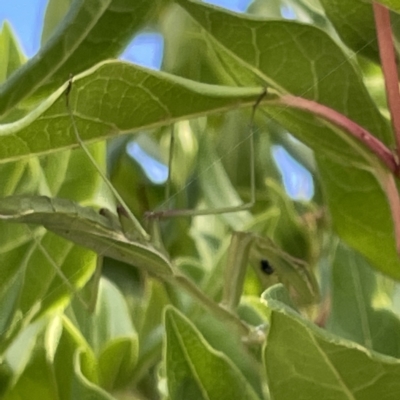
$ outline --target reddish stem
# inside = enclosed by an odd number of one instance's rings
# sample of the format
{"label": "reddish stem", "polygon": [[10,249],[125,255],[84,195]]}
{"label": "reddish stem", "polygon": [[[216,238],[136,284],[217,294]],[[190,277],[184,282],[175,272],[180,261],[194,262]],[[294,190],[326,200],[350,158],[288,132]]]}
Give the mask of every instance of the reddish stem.
{"label": "reddish stem", "polygon": [[388,168],[394,175],[399,175],[399,169],[396,160],[391,152],[380,140],[375,137],[368,131],[344,115],[328,107],[314,101],[291,95],[283,95],[277,102],[283,105],[309,112],[314,115],[321,117],[347,132],[361,142],[375,154]]}
{"label": "reddish stem", "polygon": [[386,93],[388,105],[390,112],[392,124],[395,135],[397,151],[396,151],[400,160],[400,98],[396,60],[395,54],[391,27],[389,10],[384,6],[374,1],[373,5],[379,50],[382,67],[385,83]]}
{"label": "reddish stem", "polygon": [[386,176],[380,176],[380,181],[383,189],[386,193],[390,208],[394,227],[394,232],[396,244],[396,249],[399,256],[400,254],[400,199],[395,180],[392,174],[388,173]]}

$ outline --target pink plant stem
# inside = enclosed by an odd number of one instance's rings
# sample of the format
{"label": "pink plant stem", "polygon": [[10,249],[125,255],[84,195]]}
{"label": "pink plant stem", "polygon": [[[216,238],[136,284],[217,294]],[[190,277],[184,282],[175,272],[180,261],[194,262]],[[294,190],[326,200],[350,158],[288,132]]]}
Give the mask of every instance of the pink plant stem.
{"label": "pink plant stem", "polygon": [[400,199],[395,180],[393,174],[388,173],[384,176],[380,176],[380,182],[384,191],[385,191],[389,204],[392,216],[396,246],[397,253],[400,255]]}
{"label": "pink plant stem", "polygon": [[314,101],[291,95],[284,95],[276,102],[290,107],[309,112],[314,115],[318,116],[342,129],[361,142],[375,154],[388,168],[393,174],[399,175],[399,170],[395,158],[389,149],[378,139],[365,129],[344,115],[328,107]]}
{"label": "pink plant stem", "polygon": [[380,56],[384,78],[388,105],[390,111],[391,119],[396,141],[397,153],[399,160],[400,158],[400,98],[398,78],[394,47],[391,27],[389,10],[384,6],[374,1],[373,6]]}

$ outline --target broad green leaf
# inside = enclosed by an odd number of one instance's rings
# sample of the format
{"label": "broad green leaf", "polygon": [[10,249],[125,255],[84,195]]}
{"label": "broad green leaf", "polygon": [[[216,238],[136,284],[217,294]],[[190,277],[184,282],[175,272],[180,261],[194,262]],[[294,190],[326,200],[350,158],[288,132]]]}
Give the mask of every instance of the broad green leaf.
{"label": "broad green leaf", "polygon": [[3,347],[6,343],[8,338],[13,336],[18,328],[19,329],[21,324],[19,320],[21,316],[18,312],[19,295],[20,295],[24,280],[24,269],[20,268],[15,271],[14,274],[4,281],[0,289],[0,302],[1,306],[0,327],[0,338],[2,336],[3,344],[0,348],[0,353],[2,353]]}
{"label": "broad green leaf", "polygon": [[[224,111],[234,107],[249,107],[255,103],[263,89],[255,87],[247,88],[224,87],[202,84],[164,73],[145,69],[128,63],[116,61],[107,61],[75,78],[70,92],[70,102],[81,137],[86,141],[100,140],[124,133],[133,132],[158,126],[169,124],[175,121]],[[66,106],[66,99],[64,93],[68,85],[65,84],[50,96],[39,106],[23,119],[14,123],[0,126],[0,160],[4,162],[36,154],[41,154],[77,146],[76,140]]]}
{"label": "broad green leaf", "polygon": [[54,332],[49,332],[46,344],[46,346],[59,392],[62,399],[71,399],[84,398],[84,394],[79,394],[80,389],[86,390],[87,385],[91,391],[102,390],[94,385],[98,383],[98,369],[95,355],[82,335],[66,317],[62,317],[61,323],[58,328],[58,333]]}
{"label": "broad green leaf", "polygon": [[249,6],[247,12],[252,15],[260,17],[265,17],[271,19],[294,19],[298,21],[309,23],[326,30],[330,32],[331,28],[328,22],[321,6],[319,0],[271,0],[267,3],[262,0],[254,0]]}
{"label": "broad green leaf", "polygon": [[95,310],[92,312],[84,309],[80,303],[75,300],[72,304],[72,311],[77,326],[97,356],[104,350],[110,340],[122,337],[130,337],[133,341],[137,342],[137,334],[132,324],[130,314],[125,299],[120,291],[117,287],[106,279],[100,279],[98,297]]}
{"label": "broad green leaf", "polygon": [[8,388],[12,378],[12,373],[8,364],[3,361],[1,362],[0,363],[0,395],[3,399],[3,397],[7,389]]}
{"label": "broad green leaf", "polygon": [[[265,382],[260,374],[259,353],[256,357],[252,350],[252,345],[248,346],[248,343],[244,343],[242,337],[234,331],[228,328],[225,323],[209,313],[205,313],[195,320],[196,327],[200,332],[206,342],[213,348],[224,354],[238,369],[259,397],[263,399],[263,386]],[[263,327],[259,331],[263,336]],[[266,323],[267,319],[263,319],[262,324]],[[265,305],[262,306],[267,309]]]}
{"label": "broad green leaf", "polygon": [[[397,0],[377,0],[377,2],[382,4],[395,11],[400,12],[400,2]],[[370,2],[373,0],[369,0]]]}
{"label": "broad green leaf", "polygon": [[[73,246],[68,242],[42,229],[13,225],[1,221],[0,228],[1,243],[0,252],[2,260],[0,290],[0,296],[3,306],[0,333],[3,345],[12,340],[19,330],[40,313],[56,307],[65,306],[69,299],[75,292],[74,288],[81,287],[90,277],[96,265],[96,255],[88,250]],[[0,177],[5,184],[0,189],[1,197],[19,193],[27,194],[40,192],[53,195],[59,193],[87,204],[94,204],[93,198],[101,186],[96,170],[86,169],[87,161],[80,150],[73,152],[66,152],[61,155],[42,158],[40,161],[34,158],[24,161],[0,165]],[[104,144],[91,147],[92,154],[99,162],[104,153]],[[82,181],[83,172],[86,180]]]}
{"label": "broad green leaf", "polygon": [[[313,26],[292,21],[258,19],[223,11],[212,6],[207,6],[191,0],[179,0],[179,4],[212,36],[217,50],[226,54],[245,69],[253,71],[265,85],[271,86],[282,93],[290,93],[320,102],[337,110],[370,130],[379,138],[388,144],[393,141],[387,121],[382,118],[364,86],[359,71],[349,59],[346,53],[324,32]],[[301,138],[307,142],[321,145],[325,143],[327,148],[331,150],[337,148],[352,154],[355,150],[348,149],[348,145],[329,130],[324,134],[320,133],[317,137],[307,137],[303,132]],[[359,112],[361,104],[364,110],[368,110],[368,115]],[[278,122],[284,122],[285,118],[280,117]],[[313,121],[308,117],[303,123]],[[325,50],[321,57],[321,48]],[[341,149],[338,145],[347,147]],[[225,25],[217,24],[222,21]],[[327,147],[330,142],[331,148]]]}
{"label": "broad green leaf", "polygon": [[[212,37],[216,48],[226,59],[259,76],[265,83],[284,93],[288,93],[314,100],[337,110],[369,130],[379,139],[391,146],[393,141],[389,126],[370,97],[362,81],[360,71],[348,60],[347,56],[327,34],[315,27],[291,21],[279,21],[263,20],[237,15],[192,1],[180,0],[179,2]],[[400,267],[394,241],[392,218],[386,196],[374,174],[382,168],[376,159],[366,152],[362,145],[348,138],[348,134],[325,124],[306,113],[288,109],[284,106],[277,107],[269,103],[263,109],[272,117],[314,150],[334,226],[341,237],[348,243],[370,259],[375,267],[395,278],[400,279]],[[364,201],[368,192],[368,202]],[[383,263],[382,252],[386,256]],[[372,214],[371,207],[376,211]]]}
{"label": "broad green leaf", "polygon": [[133,370],[135,366],[138,351],[137,350],[137,341],[129,337],[120,337],[109,341],[99,357],[99,368],[100,382],[102,387],[108,390],[115,389],[127,384],[131,379]]}
{"label": "broad green leaf", "polygon": [[48,0],[43,26],[41,38],[41,45],[43,46],[50,38],[56,29],[62,22],[62,20],[65,16],[73,3],[74,0]]}
{"label": "broad green leaf", "polygon": [[31,324],[20,332],[14,341],[6,350],[2,355],[2,357],[12,375],[12,379],[8,389],[11,393],[14,385],[24,374],[27,367],[31,362],[35,349],[35,345],[46,326],[47,318],[43,318]]}
{"label": "broad green leaf", "polygon": [[71,393],[69,399],[73,400],[78,399],[103,400],[116,400],[116,398],[112,396],[105,391],[88,380],[82,372],[82,367],[81,363],[82,353],[80,349],[77,349],[74,355],[74,372],[75,376],[71,386],[72,386]]}
{"label": "broad green leaf", "polygon": [[332,297],[330,314],[326,325],[327,329],[339,336],[356,342],[372,350],[395,357],[400,358],[400,319],[390,310],[374,304],[379,296],[376,274],[362,257],[358,254],[341,244],[337,249],[333,263],[332,282]]}
{"label": "broad green leaf", "polygon": [[145,0],[136,1],[133,3],[128,0],[74,0],[67,14],[51,38],[38,53],[21,68],[5,83],[0,88],[0,115],[5,113],[25,98],[33,94],[36,96],[51,93],[69,78],[70,74],[77,74],[105,59],[118,55],[124,48],[132,36],[147,20],[157,6],[157,2],[149,2]]}
{"label": "broad green leaf", "polygon": [[160,22],[160,30],[164,38],[165,44],[163,59],[162,69],[167,72],[193,80],[203,82],[214,84],[219,82],[217,75],[225,72],[220,70],[216,71],[214,65],[210,66],[210,61],[215,62],[215,58],[212,52],[207,52],[208,48],[207,44],[203,39],[200,33],[202,29],[177,5],[175,4],[167,10],[167,12]]}
{"label": "broad green leaf", "polygon": [[376,62],[379,62],[379,52],[376,37],[376,32],[372,4],[370,3],[358,0],[320,0],[329,19],[333,24],[344,43],[348,45],[352,50],[365,56]]}
{"label": "broad green leaf", "polygon": [[[379,50],[377,41],[374,15],[372,3],[359,0],[353,0],[349,1],[337,0],[330,1],[326,0],[322,0],[321,2],[328,17],[335,27],[343,42],[353,50],[357,54],[363,55],[376,63],[380,64]],[[400,18],[398,14],[392,11],[391,16],[392,29],[395,40],[399,41],[399,34]]]}
{"label": "broad green leaf", "polygon": [[98,360],[99,378],[100,385],[108,390],[115,389],[126,383],[132,375],[138,356],[138,340],[136,332],[132,324],[129,310],[125,299],[117,288],[106,279],[101,279],[100,284],[97,302],[94,312],[83,309],[82,305],[75,301],[71,310],[78,328],[90,345]]}
{"label": "broad green leaf", "polygon": [[[43,237],[38,236],[37,242],[31,240],[33,235],[39,234],[24,227],[15,230],[11,226],[8,230],[13,235],[23,234],[18,242],[18,236],[8,242],[9,248],[5,247],[2,252],[2,274],[3,278],[0,291],[4,308],[2,312],[5,319],[0,333],[4,344],[13,339],[20,329],[40,313],[55,307],[63,306],[71,295],[70,287],[66,285],[65,280],[69,279],[69,285],[79,287],[88,279],[93,270],[94,255],[83,249],[75,248],[69,243],[51,234],[47,234]],[[56,268],[63,272],[63,280],[58,276]],[[75,265],[81,265],[78,270]],[[45,232],[41,231],[39,236]]]}
{"label": "broad green leaf", "polygon": [[[40,313],[51,310],[57,307],[64,307],[73,293],[71,293],[71,287],[80,287],[88,280],[94,269],[96,255],[84,249],[72,246],[71,243],[61,239],[52,234],[45,234],[42,238],[38,236],[35,243],[32,239],[32,235],[38,235],[35,231],[30,231],[24,226],[19,230],[10,229],[14,235],[20,231],[25,237],[21,243],[9,241],[10,249],[2,251],[2,274],[4,278],[1,285],[2,311],[5,320],[0,333],[4,344],[12,340],[19,330]],[[58,275],[59,271],[63,274],[62,278]],[[42,230],[39,234],[44,235]],[[1,224],[3,229],[5,224]]]}
{"label": "broad green leaf", "polygon": [[224,398],[235,399],[259,399],[254,391],[234,364],[227,357],[210,347],[190,321],[178,311],[170,307],[165,311],[165,319],[166,339],[164,357],[167,379],[169,397],[173,400],[186,398],[207,399],[211,400]]}
{"label": "broad green leaf", "polygon": [[[41,244],[32,243],[31,248],[31,252],[26,255],[30,266],[25,270],[24,282],[24,286],[21,291],[19,301],[22,312],[27,315],[32,312],[35,305],[39,311],[43,312],[52,308],[65,306],[68,302],[72,294],[71,289],[75,287],[78,288],[83,286],[94,272],[95,265],[95,255],[85,249],[77,247],[61,238],[49,233],[45,233],[43,237],[38,239]],[[59,276],[57,269],[59,269],[64,276]],[[79,269],[75,266],[79,265]],[[65,282],[69,281],[69,285]]]}
{"label": "broad green leaf", "polygon": [[54,374],[52,374],[52,369],[46,357],[46,352],[44,348],[38,346],[32,354],[29,363],[15,384],[2,399],[5,400],[16,400],[28,398],[32,398],[33,394],[42,400],[50,400],[58,398],[57,384],[54,379]]}
{"label": "broad green leaf", "polygon": [[146,374],[147,370],[149,364],[159,359],[159,355],[162,347],[163,335],[163,331],[162,327],[164,307],[170,302],[165,286],[158,282],[152,279],[146,286],[146,290],[144,298],[142,314],[137,309],[134,314],[136,318],[139,313],[140,320],[137,322],[139,338],[139,351],[138,362],[135,368],[134,376],[137,379]]}
{"label": "broad green leaf", "polygon": [[18,68],[25,62],[25,58],[23,55],[16,38],[8,22],[6,20],[2,26],[0,32],[0,54],[2,61],[0,68],[0,82],[4,81]]}
{"label": "broad green leaf", "polygon": [[[12,331],[7,330],[7,325],[2,325],[1,336],[9,336],[10,340],[22,327],[21,323],[23,318],[25,324],[39,313],[55,307],[65,305],[73,293],[72,287],[81,287],[90,277],[96,265],[96,255],[84,249],[72,246],[71,243],[41,229],[34,229],[27,226],[13,226],[3,222],[0,225],[1,239],[0,251],[2,259],[2,280],[0,286],[0,296],[5,307],[3,316]],[[69,182],[65,178],[69,167],[74,163],[82,165],[82,158],[78,151],[71,158],[67,153],[60,159],[56,169],[52,163],[46,164],[49,159],[43,159],[41,164],[35,159],[5,164],[0,167],[0,174],[7,184],[2,187],[2,195],[8,195],[14,193],[30,193],[40,191],[56,193],[66,188],[69,196],[78,200],[92,203],[90,199],[97,191],[99,186],[98,177],[89,171],[85,172],[87,178],[93,177],[85,186],[85,190],[82,190],[83,184],[74,186],[74,179]],[[43,179],[48,171],[48,180]],[[48,166],[53,167],[49,172]],[[18,329],[11,333],[19,325]]]}
{"label": "broad green leaf", "polygon": [[[79,202],[85,205],[102,205],[106,206],[110,204],[109,195],[102,193],[103,199],[98,199],[98,192],[102,191],[104,187],[104,182],[88,159],[86,154],[80,148],[73,151],[65,151],[52,154],[40,158],[40,183],[38,193],[43,194],[66,198]],[[89,146],[89,151],[96,161],[100,168],[105,168],[105,164],[106,144],[100,142]],[[21,194],[27,194],[27,192],[21,190]]]}
{"label": "broad green leaf", "polygon": [[[45,326],[45,334],[38,336],[37,334],[32,337],[34,348],[28,363],[26,367],[16,381],[14,386],[8,392],[4,399],[13,400],[28,398],[35,396],[43,400],[64,399],[68,398],[70,390],[69,386],[73,376],[72,364],[73,348],[80,347],[85,353],[86,358],[85,362],[87,365],[87,345],[79,336],[76,332],[70,332],[66,334],[67,329],[58,315]],[[10,348],[6,358],[10,360],[12,352],[19,348],[26,352],[28,343],[20,341]],[[63,369],[59,371],[62,374],[57,378],[57,362],[61,355],[62,360],[60,365]],[[69,338],[69,344],[65,345]],[[62,379],[58,379],[61,375]]]}
{"label": "broad green leaf", "polygon": [[394,399],[400,395],[400,384],[396,378],[400,372],[400,360],[371,351],[357,344],[333,335],[305,320],[291,308],[287,293],[282,286],[277,285],[266,291],[263,297],[271,311],[270,327],[264,352],[264,361],[271,397],[277,400],[284,400],[300,397],[310,399],[316,398],[369,400],[381,397],[386,393],[387,398]]}
{"label": "broad green leaf", "polygon": [[[0,87],[6,79],[25,63],[26,59],[15,35],[11,27],[7,21],[4,21],[0,29],[0,55],[2,62],[0,68]],[[27,113],[25,110],[15,107],[14,107],[8,118],[10,120],[14,120],[20,118]]]}
{"label": "broad green leaf", "polygon": [[249,323],[254,326],[260,326],[264,324],[264,326],[269,319],[270,315],[270,310],[266,306],[261,300],[260,296],[246,295],[242,297],[240,307],[239,305],[238,313],[240,317]]}

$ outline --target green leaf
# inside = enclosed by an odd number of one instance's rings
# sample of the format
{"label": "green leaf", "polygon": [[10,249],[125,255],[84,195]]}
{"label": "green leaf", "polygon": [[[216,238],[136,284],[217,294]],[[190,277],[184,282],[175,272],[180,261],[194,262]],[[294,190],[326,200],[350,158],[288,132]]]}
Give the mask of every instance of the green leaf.
{"label": "green leaf", "polygon": [[367,57],[374,61],[379,63],[379,51],[376,36],[376,32],[372,4],[357,0],[320,0],[329,19],[332,23],[343,41],[354,51]]}
{"label": "green leaf", "polygon": [[52,400],[56,398],[75,398],[69,397],[71,384],[74,378],[73,369],[73,354],[78,348],[82,350],[81,366],[87,375],[96,381],[95,360],[91,351],[86,342],[67,320],[57,315],[50,320],[43,319],[31,325],[19,335],[17,339],[5,354],[5,359],[14,372],[13,383],[4,399],[11,400],[30,398],[33,393],[44,400]]}
{"label": "green leaf", "polygon": [[270,327],[264,352],[264,361],[271,397],[277,400],[284,400],[300,397],[310,399],[319,398],[368,400],[381,397],[385,393],[394,399],[400,396],[400,383],[394,377],[400,373],[400,360],[371,351],[355,343],[330,334],[305,320],[291,308],[287,293],[281,285],[276,285],[264,293],[263,297],[271,311]]}
{"label": "green leaf", "polygon": [[139,310],[134,313],[135,318],[139,315],[140,319],[137,323],[139,338],[139,353],[138,362],[136,366],[134,374],[135,378],[140,377],[147,374],[149,364],[159,359],[159,355],[162,347],[163,335],[162,325],[164,308],[170,301],[164,285],[152,279],[146,286],[145,299],[143,307],[145,308],[140,315]]}
{"label": "green leaf", "polygon": [[[83,248],[73,246],[68,242],[40,228],[32,228],[23,225],[17,226],[1,221],[0,225],[2,270],[2,279],[0,283],[0,296],[3,306],[0,327],[0,335],[3,346],[14,337],[22,327],[39,314],[58,306],[65,306],[71,297],[90,277],[96,266],[96,254]],[[87,161],[80,150],[55,156],[43,157],[40,161],[34,158],[24,161],[0,165],[0,177],[6,184],[1,186],[0,191],[1,197],[19,193],[37,193],[38,191],[54,195],[58,193],[85,203],[94,204],[93,197],[99,191],[101,181],[94,169],[86,169]],[[97,161],[104,155],[104,143],[90,148],[93,155]],[[85,175],[85,181],[81,180],[83,170]]]}
{"label": "green leaf", "polygon": [[[44,318],[38,320],[21,330],[14,341],[6,350],[2,355],[2,359],[6,362],[12,375],[12,383],[15,384],[25,372],[31,361],[36,342],[45,328],[47,320]],[[12,385],[8,388],[12,389]]]}
{"label": "green leaf", "polygon": [[137,360],[138,354],[138,339],[137,334],[132,324],[129,310],[125,299],[120,291],[111,283],[106,279],[101,279],[96,307],[93,313],[87,310],[83,309],[81,305],[75,301],[71,310],[76,321],[77,326],[90,345],[98,358],[99,378],[100,385],[108,390],[114,389],[126,383],[131,376]]}
{"label": "green leaf", "polygon": [[[4,306],[4,317],[7,317],[6,324],[2,326],[1,335],[11,340],[23,326],[22,319],[26,323],[36,317],[42,312],[59,307],[65,306],[72,294],[71,287],[81,287],[89,278],[95,267],[95,254],[82,248],[71,246],[71,243],[49,233],[44,233],[42,229],[37,233],[22,226],[18,229],[8,229],[14,238],[7,243],[1,258],[6,264],[2,271],[4,275],[0,290]],[[38,236],[36,240],[32,240],[32,236]],[[18,232],[22,233],[18,241]],[[58,274],[63,273],[62,279]],[[3,231],[6,225],[2,224]]]}
{"label": "green leaf", "polygon": [[133,370],[135,366],[138,352],[137,345],[137,340],[135,340],[130,337],[119,337],[110,341],[103,350],[99,358],[100,380],[102,387],[108,390],[117,388],[127,384],[131,378]]}
{"label": "green leaf", "polygon": [[[46,326],[46,331],[44,337],[37,335],[42,332],[45,321],[30,326],[7,351],[5,359],[18,379],[6,398],[9,400],[29,397],[29,392],[40,395],[43,400],[52,400],[58,396],[63,399],[80,399],[92,392],[101,398],[111,398],[96,385],[102,385],[110,389],[125,382],[130,377],[137,354],[137,339],[132,327],[129,323],[129,313],[125,302],[120,293],[112,285],[104,283],[101,297],[102,305],[100,315],[94,319],[93,329],[99,331],[104,334],[97,343],[101,346],[101,353],[97,362],[94,352],[82,335],[67,318],[55,317]],[[34,350],[32,354],[28,349]],[[104,310],[106,305],[109,310]]]}
{"label": "green leaf", "polygon": [[400,12],[400,2],[397,0],[377,0],[377,2],[382,4],[395,11]]}
{"label": "green leaf", "polygon": [[84,396],[76,394],[81,390],[85,390],[88,387],[95,392],[102,389],[93,387],[98,383],[98,370],[96,358],[92,350],[85,339],[68,318],[63,317],[59,326],[54,326],[52,331],[49,330],[46,345],[48,353],[54,372],[55,379],[57,383],[59,392],[62,393],[63,398],[68,399],[84,398]]}
{"label": "green leaf", "polygon": [[[243,70],[250,71],[268,85],[283,93],[289,93],[317,101],[340,112],[369,130],[375,136],[391,147],[393,140],[389,125],[379,112],[364,86],[360,72],[343,51],[326,33],[312,26],[292,21],[263,20],[222,11],[212,6],[206,6],[194,1],[179,0],[179,4],[211,35],[215,50]],[[360,143],[355,143],[346,133],[334,128],[306,113],[266,104],[263,108],[269,116],[276,120],[314,150],[334,227],[343,240],[366,256],[375,267],[395,278],[400,280],[400,265],[395,246],[392,217],[386,197],[375,174],[382,168],[376,158],[367,153]],[[368,203],[364,200],[368,192]],[[386,255],[382,263],[382,254]],[[371,207],[376,211],[372,214]]]}
{"label": "green leaf", "polygon": [[18,68],[25,62],[25,58],[23,55],[16,38],[8,22],[6,20],[1,27],[0,34],[0,54],[2,61],[0,68],[0,82],[4,81]]}
{"label": "green leaf", "polygon": [[[132,132],[168,124],[181,119],[221,112],[237,106],[248,107],[254,104],[262,90],[256,87],[246,88],[225,87],[202,84],[164,73],[146,69],[127,63],[116,61],[107,61],[75,78],[70,95],[70,102],[81,137],[85,141],[101,140],[118,134]],[[23,119],[14,123],[0,126],[0,160],[4,162],[19,158],[77,146],[76,138],[72,128],[70,116],[67,111],[64,92],[69,84],[65,84],[50,96],[39,106]],[[51,131],[51,135],[43,134]]]}
{"label": "green leaf", "polygon": [[41,38],[41,45],[43,46],[50,38],[56,29],[62,22],[62,20],[65,16],[73,3],[74,0],[49,0],[47,6],[43,26]]}
{"label": "green leaf", "polygon": [[51,400],[58,397],[57,384],[54,380],[54,375],[48,361],[44,347],[40,347],[38,346],[32,354],[29,363],[15,384],[2,399],[5,400],[15,400],[27,398],[31,398],[33,393],[42,400]]}
{"label": "green leaf", "polygon": [[82,351],[78,349],[74,355],[74,379],[71,386],[72,386],[71,393],[69,399],[73,400],[78,399],[103,400],[116,400],[116,398],[112,396],[99,387],[95,385],[86,378],[82,371],[81,361],[82,355]]}
{"label": "green leaf", "polygon": [[99,356],[107,344],[110,340],[122,337],[132,337],[137,343],[137,334],[132,324],[129,310],[127,306],[126,301],[121,292],[116,286],[106,279],[100,279],[98,297],[94,313],[82,308],[80,304],[75,301],[73,304],[73,313],[77,324],[80,330],[95,352]]}
{"label": "green leaf", "polygon": [[10,384],[12,379],[12,373],[8,364],[3,361],[1,362],[0,363],[0,395],[3,398],[4,395]]}
{"label": "green leaf", "polygon": [[[383,119],[364,86],[359,72],[349,60],[346,53],[324,32],[310,25],[291,21],[257,19],[228,12],[190,0],[179,0],[179,3],[212,37],[216,51],[228,53],[233,62],[239,63],[243,69],[251,70],[266,85],[271,86],[282,93],[288,93],[314,100],[333,108],[374,132],[376,136],[389,144],[392,140],[388,123]],[[307,139],[315,144],[331,143],[335,147],[339,144],[343,146],[343,141],[333,134],[320,134],[316,137]],[[361,105],[371,114],[367,115],[358,113]],[[328,56],[321,57],[321,47]],[[287,118],[279,118],[280,123]],[[303,132],[302,139],[307,137]],[[224,25],[219,24],[222,20]]]}
{"label": "green leaf", "polygon": [[5,278],[0,288],[0,298],[1,310],[2,310],[0,318],[0,336],[3,340],[3,345],[0,347],[2,351],[4,345],[7,343],[7,339],[13,336],[20,327],[20,322],[19,320],[21,317],[18,311],[19,296],[23,285],[23,280],[25,271],[21,268],[15,270],[13,275],[3,277]]}
{"label": "green leaf", "polygon": [[333,264],[332,281],[332,294],[331,309],[326,327],[330,331],[344,338],[357,342],[365,347],[390,356],[400,358],[400,319],[390,310],[376,305],[378,299],[381,294],[378,290],[376,274],[362,257],[355,252],[340,244],[336,252]]}
{"label": "green leaf", "polygon": [[[196,327],[200,332],[206,342],[211,348],[216,349],[227,357],[238,369],[248,383],[256,393],[258,397],[263,399],[263,388],[265,381],[261,375],[259,353],[255,357],[254,348],[243,341],[243,337],[233,330],[228,328],[224,322],[209,313],[205,313],[195,320]],[[262,325],[254,336],[256,338],[259,333],[263,337],[265,323],[268,323],[265,317],[258,325]],[[266,305],[262,304],[263,309],[267,309]],[[258,297],[258,302],[261,303],[261,301]],[[242,316],[240,310],[237,311]],[[247,319],[242,319],[247,322]]]}
{"label": "green leaf", "polygon": [[146,22],[158,3],[144,0],[137,1],[133,3],[128,0],[93,0],[89,2],[84,0],[74,0],[68,13],[59,25],[53,36],[38,53],[4,84],[0,88],[0,115],[5,113],[26,97],[34,94],[35,96],[49,94],[69,78],[70,74],[77,74],[105,59],[118,55],[124,48],[135,31]]}
{"label": "green leaf", "polygon": [[165,363],[169,396],[171,400],[187,398],[206,399],[219,399],[223,398],[236,399],[259,399],[254,391],[234,364],[227,357],[211,348],[205,341],[192,323],[185,316],[171,307],[167,307],[165,314],[166,339],[164,361]]}

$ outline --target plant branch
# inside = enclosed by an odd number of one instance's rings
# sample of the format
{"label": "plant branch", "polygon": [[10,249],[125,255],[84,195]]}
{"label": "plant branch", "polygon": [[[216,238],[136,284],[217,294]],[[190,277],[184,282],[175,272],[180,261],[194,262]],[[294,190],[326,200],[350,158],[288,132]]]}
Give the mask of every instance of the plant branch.
{"label": "plant branch", "polygon": [[314,101],[291,95],[284,95],[279,100],[275,100],[270,103],[278,103],[293,108],[309,112],[326,120],[332,123],[336,126],[344,130],[363,144],[373,152],[388,168],[395,175],[399,176],[399,169],[395,158],[392,153],[380,140],[375,137],[368,131],[344,115],[326,106]]}
{"label": "plant branch", "polygon": [[392,216],[396,246],[397,253],[400,255],[400,199],[395,180],[392,174],[388,173],[387,172],[383,174],[378,172],[379,176],[379,181],[381,184],[383,189],[386,194],[389,204]]}
{"label": "plant branch", "polygon": [[396,142],[396,152],[400,160],[400,97],[398,79],[396,60],[395,54],[391,27],[389,10],[384,6],[374,1],[373,5],[379,50],[381,62],[385,83],[387,101],[389,109]]}

